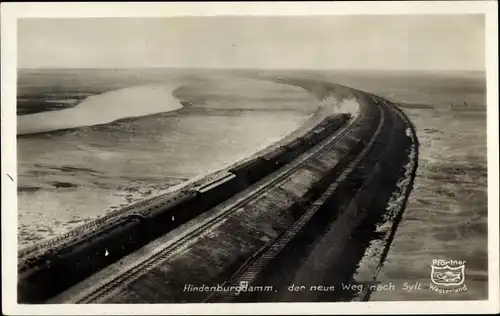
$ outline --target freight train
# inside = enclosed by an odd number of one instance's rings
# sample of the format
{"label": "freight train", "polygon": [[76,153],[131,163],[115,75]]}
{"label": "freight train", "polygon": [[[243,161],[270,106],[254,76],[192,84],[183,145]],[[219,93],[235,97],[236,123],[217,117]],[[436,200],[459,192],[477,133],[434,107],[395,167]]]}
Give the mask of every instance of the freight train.
{"label": "freight train", "polygon": [[20,279],[18,283],[18,296],[20,302],[35,303],[44,301],[119,259],[172,230],[182,224],[217,205],[256,182],[271,174],[323,140],[334,131],[338,129],[349,120],[350,115],[344,114],[326,118],[311,131],[288,144],[278,147],[273,151],[256,157],[236,166],[205,183],[179,193],[163,203],[152,206],[137,213],[108,223],[82,235],[63,246],[47,252],[42,256],[31,260],[20,269]]}

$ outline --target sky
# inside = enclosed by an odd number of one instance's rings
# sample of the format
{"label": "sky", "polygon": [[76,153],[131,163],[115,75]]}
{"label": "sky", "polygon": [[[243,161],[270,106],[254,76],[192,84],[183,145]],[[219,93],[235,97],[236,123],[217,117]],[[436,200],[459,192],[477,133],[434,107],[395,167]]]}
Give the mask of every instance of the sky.
{"label": "sky", "polygon": [[19,19],[18,24],[18,67],[23,68],[94,68],[169,67],[319,69],[444,70],[485,70],[485,34],[484,17],[480,15],[427,15],[389,16],[359,15],[361,16],[229,17],[109,18],[69,18],[65,19],[45,18]]}

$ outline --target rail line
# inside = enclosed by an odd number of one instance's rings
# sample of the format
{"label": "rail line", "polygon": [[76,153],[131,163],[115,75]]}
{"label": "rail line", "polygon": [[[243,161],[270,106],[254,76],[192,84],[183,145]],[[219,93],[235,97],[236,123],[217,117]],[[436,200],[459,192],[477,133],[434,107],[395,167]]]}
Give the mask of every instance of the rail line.
{"label": "rail line", "polygon": [[344,136],[350,132],[354,124],[362,119],[366,110],[364,106],[360,111],[359,116],[333,135],[322,142],[312,152],[308,152],[298,157],[295,161],[290,164],[288,169],[279,171],[268,176],[258,183],[261,186],[255,189],[250,193],[233,204],[225,207],[218,213],[207,219],[185,235],[174,241],[163,249],[144,260],[138,263],[123,273],[104,284],[76,299],[73,303],[93,303],[101,301],[112,293],[118,290],[131,282],[141,275],[147,272],[166,260],[180,249],[187,247],[196,241],[199,237],[215,228],[231,215],[239,210],[241,206],[252,200],[256,196],[264,193],[270,190],[275,185],[281,182],[298,169],[303,166],[311,159],[320,155],[330,149],[341,140]]}
{"label": "rail line", "polygon": [[[323,206],[328,198],[334,194],[340,184],[348,178],[351,173],[366,156],[376,142],[384,124],[386,119],[384,110],[382,110],[379,124],[375,133],[363,150],[358,155],[342,172],[338,178],[327,189],[295,223],[287,230],[264,245],[245,262],[240,267],[221,287],[236,286],[244,283],[249,284],[255,280],[261,270],[270,263],[297,234],[309,221],[319,208]],[[238,295],[234,292],[214,292],[205,298],[204,302],[217,302],[228,301]]]}
{"label": "rail line", "polygon": [[[408,136],[412,139],[413,145],[412,147],[415,151],[415,155],[412,162],[412,166],[410,171],[411,175],[411,180],[407,188],[404,192],[403,202],[395,217],[388,234],[386,243],[383,247],[381,255],[378,259],[378,263],[374,271],[371,276],[371,281],[376,282],[378,277],[378,275],[382,268],[389,251],[398,227],[403,215],[407,203],[414,185],[416,174],[418,168],[419,144],[415,127],[414,125],[401,109],[393,104],[388,104],[405,123],[408,127],[410,132]],[[370,299],[373,289],[367,286],[356,299],[356,301],[367,301]]]}
{"label": "rail line", "polygon": [[[153,208],[164,203],[166,199],[172,197],[181,191],[186,190],[207,178],[219,173],[225,169],[214,172],[192,182],[185,183],[182,187],[139,201],[133,203],[118,209],[111,211],[99,218],[92,220],[69,231],[53,238],[24,248],[18,251],[18,255],[19,267],[21,267],[32,258],[35,258],[50,250],[63,246],[71,241],[72,239],[89,232],[94,228],[98,228],[132,214],[139,213],[149,208]],[[258,152],[263,153],[272,150],[274,144]],[[352,120],[348,125],[349,127],[355,122]],[[246,161],[246,158],[238,163]]]}

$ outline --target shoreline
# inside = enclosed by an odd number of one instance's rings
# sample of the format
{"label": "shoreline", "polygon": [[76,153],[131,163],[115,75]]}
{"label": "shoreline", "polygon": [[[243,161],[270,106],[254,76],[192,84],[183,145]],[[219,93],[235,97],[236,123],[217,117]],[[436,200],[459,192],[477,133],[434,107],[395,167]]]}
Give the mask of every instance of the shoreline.
{"label": "shoreline", "polygon": [[[17,136],[29,135],[53,132],[72,129],[80,127],[84,127],[108,124],[118,120],[144,116],[166,112],[176,111],[184,107],[178,99],[174,97],[173,92],[178,86],[169,86],[163,83],[149,85],[135,86],[109,91],[104,93],[90,96],[85,99],[74,107],[57,111],[49,111],[26,115],[17,116]],[[142,104],[138,108],[136,104]],[[145,95],[150,98],[144,98]]]}
{"label": "shoreline", "polygon": [[[293,84],[282,82],[272,82],[281,85],[288,85],[304,89],[304,92],[309,92],[313,97],[316,110],[305,118],[303,122],[295,129],[290,132],[285,132],[270,144],[259,146],[250,153],[233,161],[209,170],[180,183],[172,185],[167,188],[162,190],[154,189],[151,195],[145,196],[140,192],[129,201],[122,201],[122,203],[110,205],[104,209],[101,215],[97,217],[84,222],[82,226],[95,221],[105,221],[109,220],[115,216],[120,216],[139,204],[147,203],[147,201],[163,196],[174,195],[183,190],[187,190],[193,186],[211,179],[219,175],[232,167],[249,161],[260,155],[270,152],[281,146],[294,140],[313,128],[328,116],[340,111],[344,102],[351,100],[348,96],[337,96],[335,91],[329,91],[323,92],[332,97],[326,99],[315,93],[312,93],[298,84]],[[39,240],[34,243],[26,243],[18,251],[25,252],[34,247],[58,238],[60,234],[45,239]],[[182,106],[182,100],[175,99],[179,103],[180,107],[170,111],[161,113],[168,113],[174,115],[176,112],[195,108],[190,106]],[[131,119],[138,119],[146,116],[157,115],[160,113],[153,113],[131,118],[121,118],[115,121]],[[58,130],[47,132],[41,132],[37,134],[56,133],[64,132],[66,130]],[[78,225],[71,228],[68,232],[80,229],[82,225]],[[36,134],[26,134],[17,136],[21,138],[28,137]],[[93,125],[94,126],[112,124],[112,122]],[[145,86],[150,89],[158,85]]]}
{"label": "shoreline", "polygon": [[[85,226],[90,225],[96,221],[100,222],[102,221],[106,222],[127,214],[133,208],[148,201],[156,199],[162,196],[174,195],[184,190],[188,190],[192,187],[207,181],[225,172],[232,167],[244,163],[253,159],[258,156],[272,151],[286,143],[291,142],[313,128],[329,115],[333,114],[332,107],[337,106],[348,98],[340,96],[336,101],[339,103],[329,105],[318,100],[317,102],[318,106],[315,112],[305,120],[303,124],[291,132],[284,135],[278,140],[269,145],[258,148],[251,154],[245,156],[232,162],[207,171],[186,181],[156,192],[152,195],[146,198],[142,197],[133,201],[126,206],[119,206],[113,209],[108,208],[107,212],[103,213],[100,217],[92,219],[82,225],[77,226],[71,229],[67,232],[47,239],[41,240],[33,244],[26,244],[23,248],[19,249],[20,255],[38,247],[42,244],[49,243],[73,232],[81,229]],[[350,120],[354,119],[356,115],[353,116]],[[335,94],[331,90],[330,93]]]}

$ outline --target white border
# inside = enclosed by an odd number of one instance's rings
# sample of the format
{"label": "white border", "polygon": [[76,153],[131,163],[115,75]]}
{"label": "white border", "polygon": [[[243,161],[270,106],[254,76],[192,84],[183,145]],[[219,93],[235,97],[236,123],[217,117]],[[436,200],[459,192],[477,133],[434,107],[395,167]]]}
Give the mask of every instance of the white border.
{"label": "white border", "polygon": [[[498,10],[497,1],[436,1],[422,2],[408,1],[404,2],[284,2],[180,3],[1,3],[1,10],[1,88],[2,94],[1,121],[2,143],[2,269],[3,313],[11,315],[48,315],[61,314],[65,315],[134,314],[289,314],[411,314],[434,313],[448,314],[457,313],[499,313],[499,239],[498,224],[499,220],[498,179]],[[144,17],[238,15],[356,15],[361,14],[391,15],[400,14],[486,14],[486,51],[488,124],[488,215],[489,297],[489,301],[433,302],[370,302],[348,303],[281,303],[239,304],[167,304],[105,305],[20,305],[16,303],[17,245],[14,238],[17,234],[16,145],[16,50],[16,19],[24,17]],[[6,174],[12,175],[13,183]]]}

